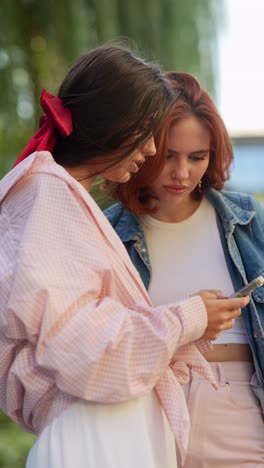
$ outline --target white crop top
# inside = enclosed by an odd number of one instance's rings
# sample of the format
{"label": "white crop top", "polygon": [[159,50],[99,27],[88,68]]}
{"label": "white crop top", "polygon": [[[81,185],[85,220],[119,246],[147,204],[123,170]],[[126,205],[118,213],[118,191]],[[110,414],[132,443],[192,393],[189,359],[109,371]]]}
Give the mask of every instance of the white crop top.
{"label": "white crop top", "polygon": [[[230,295],[234,290],[226,262],[217,225],[215,210],[205,196],[198,208],[192,216],[184,221],[176,223],[161,222],[149,216],[143,216],[143,226],[151,264],[151,279],[149,287],[149,295],[154,305],[159,305],[174,302],[187,296],[201,289],[221,289],[225,295]],[[229,330],[222,332],[214,343],[248,343],[243,320],[240,316],[235,321],[234,327]]]}

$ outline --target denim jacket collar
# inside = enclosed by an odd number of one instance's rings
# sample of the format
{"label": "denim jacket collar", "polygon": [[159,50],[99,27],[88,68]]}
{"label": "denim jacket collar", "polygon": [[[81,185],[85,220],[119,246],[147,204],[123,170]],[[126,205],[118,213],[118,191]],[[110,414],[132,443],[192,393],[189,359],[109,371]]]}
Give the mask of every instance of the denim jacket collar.
{"label": "denim jacket collar", "polygon": [[136,216],[131,214],[130,212],[123,208],[122,212],[119,218],[118,222],[115,227],[116,232],[122,241],[122,242],[126,242],[132,240],[138,241],[143,235],[143,230],[142,226]]}
{"label": "denim jacket collar", "polygon": [[[216,210],[222,221],[225,232],[232,231],[235,224],[245,225],[249,223],[256,214],[256,212],[248,209],[243,209],[235,203],[225,196],[225,190],[219,191],[214,189],[210,189],[204,194],[212,204]],[[115,226],[115,230],[122,241],[125,242],[132,240],[136,241],[142,238],[143,234],[143,228],[138,219],[135,215],[130,215],[132,214],[123,207],[118,221]],[[245,195],[244,206],[247,206],[247,195]]]}
{"label": "denim jacket collar", "polygon": [[[205,193],[205,195],[215,208],[223,223],[223,226],[226,232],[232,231],[235,224],[245,225],[249,224],[252,219],[256,214],[256,212],[248,209],[243,209],[235,203],[225,196],[225,190],[217,191],[219,190],[211,189]],[[248,206],[248,198],[245,193],[244,200],[244,206]],[[244,196],[241,193],[240,196]]]}

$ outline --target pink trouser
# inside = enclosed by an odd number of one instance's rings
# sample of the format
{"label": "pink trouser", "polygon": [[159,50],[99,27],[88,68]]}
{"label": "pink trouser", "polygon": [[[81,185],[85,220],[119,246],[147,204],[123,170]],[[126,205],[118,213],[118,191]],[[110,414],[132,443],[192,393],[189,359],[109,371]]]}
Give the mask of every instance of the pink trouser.
{"label": "pink trouser", "polygon": [[191,427],[189,448],[184,468],[264,468],[264,425],[263,418],[259,403],[252,393],[249,384],[254,372],[252,364],[247,362],[222,362],[218,363],[211,363],[214,373],[220,386],[216,391],[207,381],[193,372],[191,382],[185,388],[191,419]]}

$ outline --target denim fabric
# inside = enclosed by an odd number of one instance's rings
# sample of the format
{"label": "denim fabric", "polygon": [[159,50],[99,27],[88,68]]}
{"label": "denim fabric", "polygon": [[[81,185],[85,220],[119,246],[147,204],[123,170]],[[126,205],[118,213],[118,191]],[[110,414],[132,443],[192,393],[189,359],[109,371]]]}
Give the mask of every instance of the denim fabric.
{"label": "denim fabric", "polygon": [[[218,227],[226,260],[235,291],[256,277],[264,273],[264,207],[253,197],[247,194],[210,189],[205,195],[216,210]],[[143,229],[137,218],[118,203],[105,210],[105,214],[109,221],[124,244],[132,261],[139,272],[146,287],[148,289],[151,273],[151,267]],[[253,392],[260,401],[264,414],[264,285],[252,293],[249,305],[243,309],[242,314],[253,355],[256,373],[253,377],[251,384]]]}

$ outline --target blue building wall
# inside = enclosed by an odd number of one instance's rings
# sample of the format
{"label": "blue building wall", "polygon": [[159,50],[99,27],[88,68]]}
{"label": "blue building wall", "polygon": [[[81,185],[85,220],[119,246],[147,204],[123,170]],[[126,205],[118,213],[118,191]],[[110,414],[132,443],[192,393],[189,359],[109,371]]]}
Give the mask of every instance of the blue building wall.
{"label": "blue building wall", "polygon": [[240,138],[232,138],[234,149],[234,160],[231,171],[231,177],[225,187],[236,191],[241,191],[249,193],[264,193],[264,137],[242,137]]}

